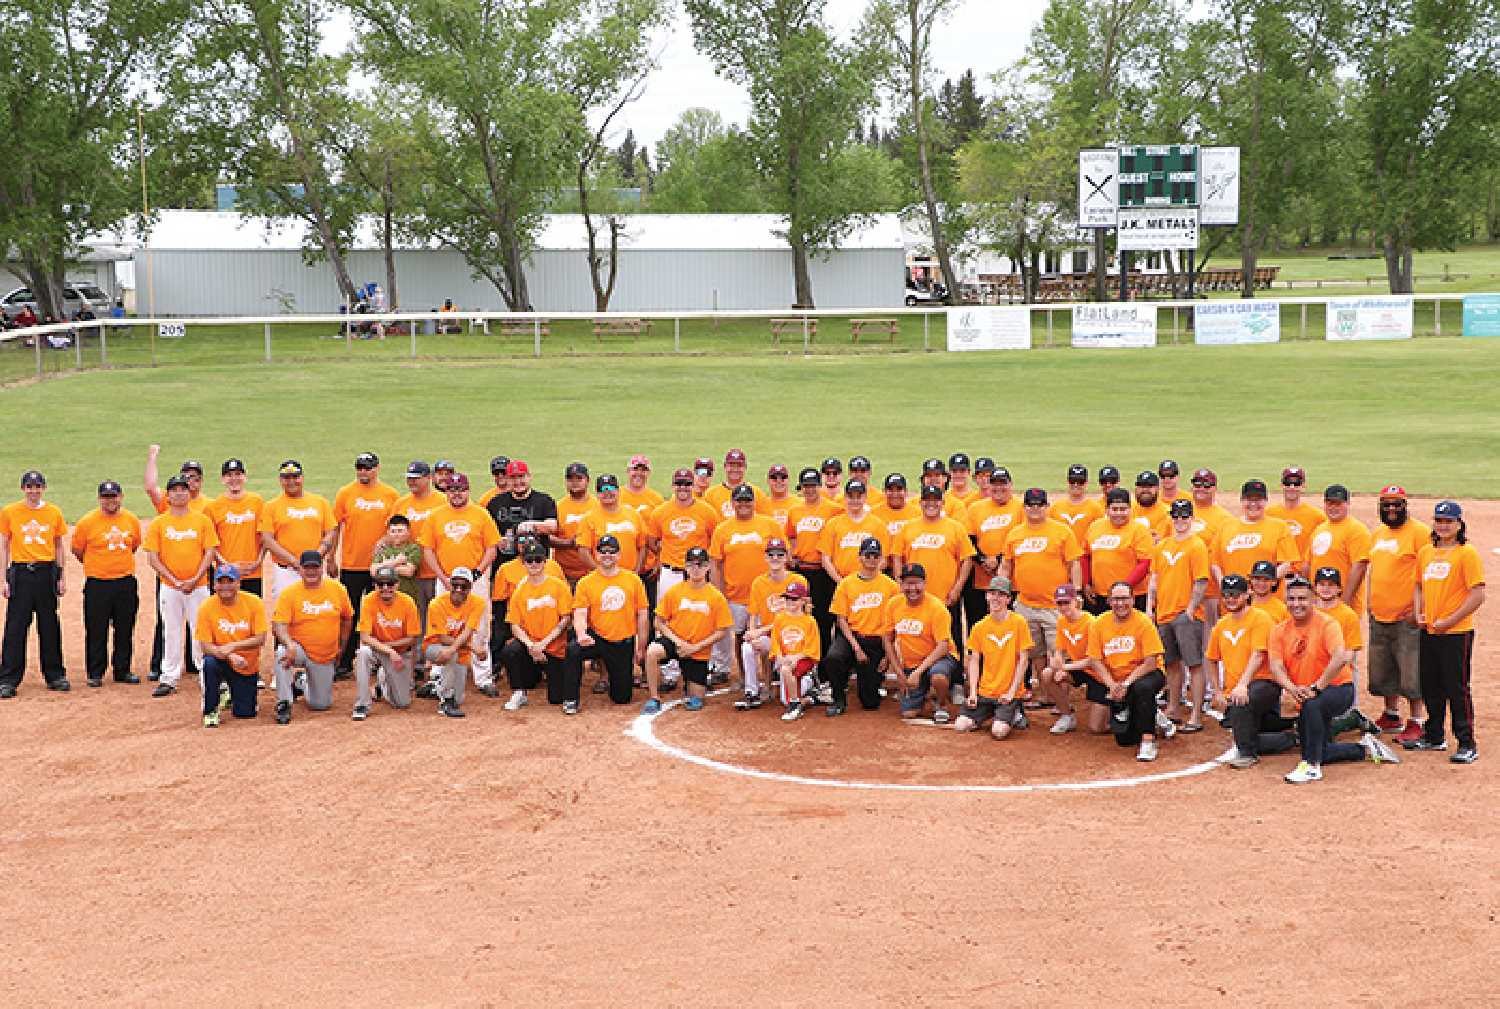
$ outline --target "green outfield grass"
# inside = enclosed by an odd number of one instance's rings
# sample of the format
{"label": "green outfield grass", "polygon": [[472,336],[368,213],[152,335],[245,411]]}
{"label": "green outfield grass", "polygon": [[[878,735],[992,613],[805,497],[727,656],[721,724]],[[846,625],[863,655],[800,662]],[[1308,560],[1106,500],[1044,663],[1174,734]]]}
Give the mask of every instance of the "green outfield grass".
{"label": "green outfield grass", "polygon": [[[1309,296],[1388,292],[1383,258],[1361,259],[1330,259],[1331,255],[1342,255],[1350,251],[1367,254],[1365,249],[1349,250],[1335,247],[1266,252],[1259,260],[1262,266],[1280,265],[1278,281],[1315,281],[1324,283],[1321,289],[1300,284],[1288,291],[1280,282],[1273,293],[1278,296]],[[1419,293],[1472,293],[1500,291],[1500,244],[1463,245],[1452,251],[1422,251],[1414,254],[1415,287]],[[1238,267],[1238,251],[1227,246],[1207,264],[1216,269]]]}
{"label": "green outfield grass", "polygon": [[203,459],[215,488],[217,462],[232,454],[248,460],[253,490],[272,492],[274,466],[289,455],[307,466],[309,488],[329,495],[350,478],[355,453],[380,452],[393,484],[409,458],[452,457],[483,487],[488,457],[499,452],[528,458],[540,474],[539,486],[556,491],[564,463],[578,457],[600,471],[622,470],[630,453],[645,450],[657,464],[653,485],[665,490],[670,467],[738,445],[748,451],[756,478],[775,460],[801,467],[829,455],[869,454],[880,476],[898,468],[914,479],[922,457],[959,450],[995,456],[1020,483],[1058,487],[1068,463],[1115,464],[1130,473],[1170,455],[1187,467],[1213,465],[1227,489],[1253,474],[1271,478],[1290,461],[1306,466],[1314,486],[1337,480],[1365,492],[1396,479],[1418,493],[1500,497],[1500,400],[1489,377],[1500,372],[1500,341],[1434,339],[1386,344],[1327,344],[1014,354],[563,358],[441,363],[385,360],[356,346],[355,359],[251,366],[241,363],[89,372],[0,389],[9,434],[0,453],[0,478],[11,482],[32,465],[48,472],[52,495],[74,517],[90,504],[96,483],[107,476],[124,482],[137,509],[145,445],[158,440],[167,460]]}

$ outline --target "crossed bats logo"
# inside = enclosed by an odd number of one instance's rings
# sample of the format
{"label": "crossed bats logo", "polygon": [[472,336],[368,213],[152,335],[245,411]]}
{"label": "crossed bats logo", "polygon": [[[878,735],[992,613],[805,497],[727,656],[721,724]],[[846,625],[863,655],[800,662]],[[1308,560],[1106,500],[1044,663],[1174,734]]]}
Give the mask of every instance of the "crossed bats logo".
{"label": "crossed bats logo", "polygon": [[1105,191],[1105,187],[1114,179],[1114,174],[1109,174],[1096,182],[1092,176],[1084,175],[1084,180],[1091,189],[1085,199],[1085,203],[1093,203],[1096,198],[1106,204],[1110,204],[1114,202]]}

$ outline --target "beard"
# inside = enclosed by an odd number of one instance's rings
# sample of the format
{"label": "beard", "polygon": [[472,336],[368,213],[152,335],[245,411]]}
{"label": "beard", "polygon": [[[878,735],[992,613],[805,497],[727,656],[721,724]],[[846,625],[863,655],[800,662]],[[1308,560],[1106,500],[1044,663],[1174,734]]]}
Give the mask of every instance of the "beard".
{"label": "beard", "polygon": [[1407,507],[1403,506],[1398,509],[1389,509],[1383,508],[1379,509],[1379,516],[1382,523],[1390,528],[1398,528],[1406,523],[1408,516]]}

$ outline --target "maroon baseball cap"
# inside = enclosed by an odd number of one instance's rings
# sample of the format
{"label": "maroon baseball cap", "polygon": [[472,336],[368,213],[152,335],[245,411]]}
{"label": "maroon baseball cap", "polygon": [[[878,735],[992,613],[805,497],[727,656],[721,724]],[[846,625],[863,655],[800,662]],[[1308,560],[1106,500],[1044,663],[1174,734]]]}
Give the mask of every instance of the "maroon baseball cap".
{"label": "maroon baseball cap", "polygon": [[724,459],[725,464],[736,463],[742,464],[746,463],[747,459],[746,455],[742,449],[734,448],[727,452]]}
{"label": "maroon baseball cap", "polygon": [[679,467],[673,472],[672,479],[674,483],[681,481],[691,481],[693,477],[692,471],[685,467]]}
{"label": "maroon baseball cap", "polygon": [[693,466],[694,470],[706,470],[711,474],[714,470],[714,464],[713,460],[707,457],[700,457],[695,460]]}
{"label": "maroon baseball cap", "polygon": [[783,593],[784,597],[791,599],[804,599],[808,597],[808,589],[804,584],[799,581],[792,581]]}
{"label": "maroon baseball cap", "polygon": [[767,542],[765,546],[765,552],[770,553],[774,551],[780,551],[784,553],[788,552],[788,546],[785,540],[780,537],[771,537]]}
{"label": "maroon baseball cap", "polygon": [[1283,469],[1281,476],[1281,481],[1283,485],[1291,484],[1296,485],[1302,485],[1306,479],[1306,475],[1303,469],[1298,466],[1289,466]]}
{"label": "maroon baseball cap", "polygon": [[1072,602],[1076,599],[1078,594],[1076,588],[1070,583],[1065,583],[1057,587],[1054,592],[1054,601],[1059,604]]}
{"label": "maroon baseball cap", "polygon": [[1217,486],[1218,478],[1213,470],[1206,468],[1198,468],[1192,475],[1191,482],[1194,484],[1204,484],[1208,486]]}
{"label": "maroon baseball cap", "polygon": [[445,489],[449,491],[459,490],[462,491],[468,491],[470,486],[468,478],[466,474],[457,471],[448,478],[445,485]]}
{"label": "maroon baseball cap", "polygon": [[783,464],[776,464],[771,466],[768,472],[768,479],[783,478],[789,478],[789,472],[788,467]]}

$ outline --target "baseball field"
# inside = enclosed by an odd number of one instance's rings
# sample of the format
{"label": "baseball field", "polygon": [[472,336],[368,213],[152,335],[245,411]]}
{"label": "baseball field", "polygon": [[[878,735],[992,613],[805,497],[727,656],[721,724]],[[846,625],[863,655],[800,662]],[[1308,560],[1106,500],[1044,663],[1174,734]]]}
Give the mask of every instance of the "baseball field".
{"label": "baseball field", "polygon": [[[1076,1005],[1245,1006],[1285,1000],[1336,1006],[1500,1005],[1492,951],[1500,946],[1500,781],[1489,726],[1499,703],[1500,603],[1479,611],[1474,684],[1480,762],[1454,767],[1440,754],[1404,752],[1400,766],[1332,765],[1320,784],[1284,785],[1291,754],[1236,772],[1210,763],[1229,741],[1220,728],[1171,740],[1150,766],[1104,737],[1048,735],[1046,719],[1006,741],[900,724],[892,708],[782,724],[773,708],[737,714],[721,696],[696,715],[674,706],[652,722],[588,694],[578,719],[536,702],[517,713],[476,695],[463,722],[440,719],[428,701],[352,723],[353,684],[337,683],[333,709],[276,727],[265,704],[257,721],[201,729],[195,689],[152,700],[148,685],[84,689],[77,568],[62,609],[72,693],[47,693],[33,663],[18,698],[0,703],[0,825],[10,882],[0,893],[0,925],[10,945],[0,1004],[221,1005]],[[164,460],[203,459],[213,493],[220,459],[243,457],[253,491],[274,494],[276,464],[298,458],[309,490],[332,497],[361,451],[378,452],[394,485],[408,459],[452,458],[483,487],[487,459],[500,452],[529,460],[541,489],[558,494],[568,460],[621,474],[631,453],[648,453],[661,491],[673,466],[743,447],[758,484],[769,465],[869,454],[878,477],[957,450],[994,456],[1022,486],[1060,488],[1069,462],[1134,472],[1168,458],[1217,470],[1225,506],[1242,480],[1305,466],[1311,499],[1335,480],[1356,491],[1355,517],[1375,523],[1371,492],[1392,481],[1406,485],[1422,518],[1436,497],[1459,497],[1488,568],[1500,568],[1500,341],[1433,338],[1393,343],[976,354],[600,356],[411,363],[364,343],[290,364],[227,362],[84,373],[0,388],[0,480],[41,468],[70,522],[91,506],[98,481],[118,478],[136,514],[149,511],[139,480],[147,443],[160,442]],[[147,600],[138,632],[141,674],[151,627]]]}

